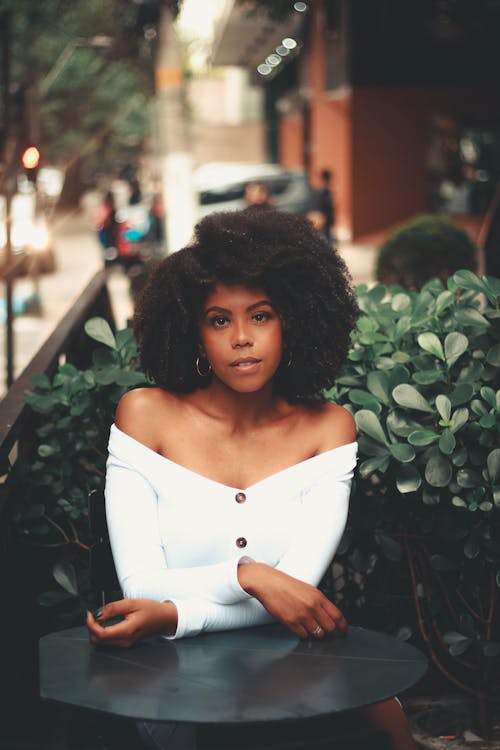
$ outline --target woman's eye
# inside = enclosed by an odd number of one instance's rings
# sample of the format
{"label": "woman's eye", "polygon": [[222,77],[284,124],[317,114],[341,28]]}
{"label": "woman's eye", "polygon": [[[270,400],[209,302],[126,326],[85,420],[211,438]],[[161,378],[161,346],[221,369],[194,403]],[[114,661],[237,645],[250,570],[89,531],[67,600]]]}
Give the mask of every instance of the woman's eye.
{"label": "woman's eye", "polygon": [[260,313],[256,313],[253,317],[256,322],[263,322],[269,319],[270,319],[271,315],[269,313],[263,312],[258,312]]}
{"label": "woman's eye", "polygon": [[210,322],[213,327],[218,328],[224,326],[228,319],[222,316],[217,316],[212,318]]}

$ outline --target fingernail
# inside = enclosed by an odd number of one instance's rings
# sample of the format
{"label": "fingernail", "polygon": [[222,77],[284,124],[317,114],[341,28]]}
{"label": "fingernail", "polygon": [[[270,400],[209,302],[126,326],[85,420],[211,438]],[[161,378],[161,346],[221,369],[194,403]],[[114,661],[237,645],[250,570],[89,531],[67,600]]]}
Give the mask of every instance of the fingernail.
{"label": "fingernail", "polygon": [[97,609],[93,612],[93,617],[96,619],[98,619],[103,616],[102,615],[103,613],[101,608]]}

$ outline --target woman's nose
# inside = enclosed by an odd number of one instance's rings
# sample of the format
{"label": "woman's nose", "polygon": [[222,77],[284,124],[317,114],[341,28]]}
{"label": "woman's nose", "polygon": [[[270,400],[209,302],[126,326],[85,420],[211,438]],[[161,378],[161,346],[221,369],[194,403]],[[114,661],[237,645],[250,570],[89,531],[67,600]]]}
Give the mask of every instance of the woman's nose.
{"label": "woman's nose", "polygon": [[243,323],[238,323],[236,322],[233,327],[233,337],[232,344],[233,348],[238,347],[252,345],[253,341],[250,330],[249,331],[248,326]]}

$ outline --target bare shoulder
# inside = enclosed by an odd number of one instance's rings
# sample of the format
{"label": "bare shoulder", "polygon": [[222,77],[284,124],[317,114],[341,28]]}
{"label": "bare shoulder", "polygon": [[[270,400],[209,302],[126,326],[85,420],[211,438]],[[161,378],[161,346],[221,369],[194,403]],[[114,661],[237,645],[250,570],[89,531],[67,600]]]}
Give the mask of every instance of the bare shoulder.
{"label": "bare shoulder", "polygon": [[123,432],[149,447],[155,450],[160,436],[160,425],[171,415],[175,414],[178,409],[176,396],[160,388],[140,388],[127,392],[120,400],[115,415],[115,425]]}
{"label": "bare shoulder", "polygon": [[354,442],[356,439],[356,425],[353,417],[349,411],[341,406],[330,402],[326,402],[316,411],[313,417],[315,424],[315,431],[319,439],[319,443],[318,452],[324,452],[340,446]]}

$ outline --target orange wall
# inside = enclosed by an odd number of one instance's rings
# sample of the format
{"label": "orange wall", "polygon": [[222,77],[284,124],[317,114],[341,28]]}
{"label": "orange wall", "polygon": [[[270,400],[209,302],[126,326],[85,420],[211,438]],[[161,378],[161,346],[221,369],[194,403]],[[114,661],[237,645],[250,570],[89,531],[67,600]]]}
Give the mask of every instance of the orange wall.
{"label": "orange wall", "polygon": [[354,207],[353,214],[353,236],[357,237],[384,228],[413,215],[427,210],[426,157],[430,124],[428,108],[425,104],[425,91],[418,89],[408,89],[371,87],[354,89],[352,102],[353,174]]}
{"label": "orange wall", "polygon": [[327,168],[331,170],[333,178],[332,182],[335,204],[335,232],[341,238],[349,238],[352,233],[353,192],[352,187],[352,152],[351,99],[347,94],[344,98],[331,101],[319,98],[311,105],[311,128],[312,144],[310,177],[313,185],[318,185],[321,170]]}
{"label": "orange wall", "polygon": [[279,127],[279,160],[281,165],[288,169],[300,168],[304,166],[304,129],[303,118],[300,112],[281,116]]}
{"label": "orange wall", "polygon": [[350,237],[352,228],[352,165],[351,113],[350,92],[346,91],[337,98],[329,100],[325,95],[326,76],[324,54],[324,24],[322,0],[318,0],[313,6],[313,15],[308,46],[309,51],[308,62],[308,83],[310,87],[310,180],[313,185],[318,186],[320,170],[329,168],[333,174],[332,189],[334,193],[336,215],[335,232],[342,237]]}

